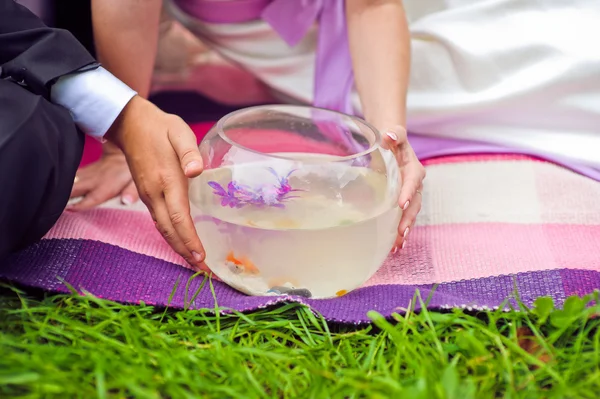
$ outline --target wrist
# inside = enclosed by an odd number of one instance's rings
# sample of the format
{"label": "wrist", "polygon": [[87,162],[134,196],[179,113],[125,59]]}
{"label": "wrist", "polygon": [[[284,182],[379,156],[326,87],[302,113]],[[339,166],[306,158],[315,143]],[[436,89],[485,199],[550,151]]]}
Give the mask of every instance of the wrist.
{"label": "wrist", "polygon": [[109,141],[106,141],[102,146],[102,154],[103,156],[107,156],[123,154],[123,153],[119,147],[115,144]]}
{"label": "wrist", "polygon": [[117,150],[123,150],[124,143],[126,142],[128,134],[127,123],[136,109],[140,101],[144,101],[138,95],[134,95],[131,99],[125,106],[115,120],[106,133],[104,137],[109,145],[106,151]]}
{"label": "wrist", "polygon": [[[390,112],[380,112],[371,114],[365,111],[365,120],[372,125],[382,133],[387,130],[400,126],[404,128],[406,127],[406,118],[404,112],[398,112],[398,110],[390,110]],[[401,110],[402,106],[397,108]]]}
{"label": "wrist", "polygon": [[405,121],[400,118],[390,118],[388,119],[375,121],[366,119],[372,125],[379,131],[382,136],[388,131],[393,129],[396,130],[400,127],[406,132],[406,128]]}

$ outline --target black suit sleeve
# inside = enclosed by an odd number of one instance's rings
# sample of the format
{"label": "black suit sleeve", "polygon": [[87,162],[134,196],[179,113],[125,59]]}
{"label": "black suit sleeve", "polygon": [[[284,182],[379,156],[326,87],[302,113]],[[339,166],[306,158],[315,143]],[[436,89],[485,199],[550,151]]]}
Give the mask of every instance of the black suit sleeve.
{"label": "black suit sleeve", "polygon": [[75,38],[72,34],[64,30],[49,28],[36,16],[25,7],[18,4],[13,0],[0,0],[0,77],[9,79],[27,86],[31,92],[49,98],[49,87],[60,77],[78,71],[96,68],[98,65],[90,54]]}

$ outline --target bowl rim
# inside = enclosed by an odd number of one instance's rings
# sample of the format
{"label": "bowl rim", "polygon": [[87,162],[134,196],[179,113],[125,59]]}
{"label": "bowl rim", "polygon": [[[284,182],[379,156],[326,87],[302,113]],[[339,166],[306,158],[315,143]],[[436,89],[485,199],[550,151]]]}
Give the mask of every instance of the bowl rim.
{"label": "bowl rim", "polygon": [[282,104],[265,104],[242,108],[228,113],[219,119],[214,126],[219,136],[230,145],[255,154],[267,157],[293,161],[298,159],[292,156],[286,156],[260,152],[244,146],[233,140],[225,133],[224,124],[229,120],[239,114],[265,109],[272,109],[277,108],[282,109],[293,109],[316,110],[350,119],[356,123],[364,126],[370,130],[375,136],[374,142],[365,150],[351,155],[343,156],[332,155],[326,159],[311,159],[309,163],[325,163],[345,161],[356,159],[367,155],[381,148],[382,138],[381,133],[371,124],[362,118],[325,108],[306,105]]}

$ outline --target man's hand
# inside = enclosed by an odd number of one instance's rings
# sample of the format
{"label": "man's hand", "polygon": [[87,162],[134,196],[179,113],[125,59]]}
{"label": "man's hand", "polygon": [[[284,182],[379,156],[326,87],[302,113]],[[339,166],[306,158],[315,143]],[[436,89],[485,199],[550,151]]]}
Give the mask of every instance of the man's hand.
{"label": "man's hand", "polygon": [[195,135],[182,119],[174,115],[164,113],[148,101],[136,95],[128,104],[105,136],[123,150],[141,199],[148,208],[159,231],[172,248],[197,269],[207,269],[204,264],[205,252],[194,226],[190,213],[188,194],[188,178],[196,177],[202,172],[203,164],[197,145]]}

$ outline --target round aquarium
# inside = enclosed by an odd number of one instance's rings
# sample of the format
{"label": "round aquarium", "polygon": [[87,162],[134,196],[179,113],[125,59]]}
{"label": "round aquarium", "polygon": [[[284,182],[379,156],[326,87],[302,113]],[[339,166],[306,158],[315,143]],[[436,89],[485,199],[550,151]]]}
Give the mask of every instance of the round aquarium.
{"label": "round aquarium", "polygon": [[250,295],[293,295],[315,298],[329,298],[343,295],[365,283],[379,268],[393,246],[401,213],[398,203],[399,189],[399,170],[392,153],[381,148],[381,137],[376,130],[361,119],[326,110],[308,107],[283,105],[253,107],[234,112],[221,119],[199,145],[205,164],[205,171],[190,182],[190,200],[195,226],[207,252],[206,264],[224,282],[236,289]]}

